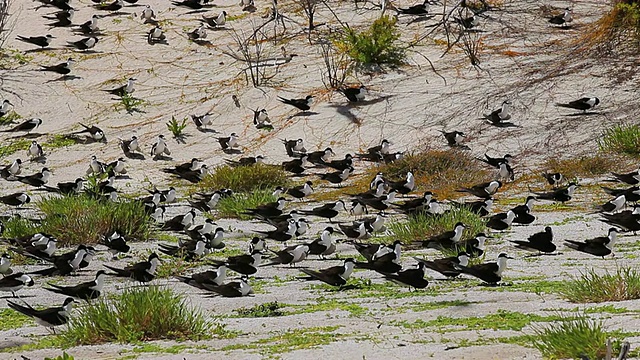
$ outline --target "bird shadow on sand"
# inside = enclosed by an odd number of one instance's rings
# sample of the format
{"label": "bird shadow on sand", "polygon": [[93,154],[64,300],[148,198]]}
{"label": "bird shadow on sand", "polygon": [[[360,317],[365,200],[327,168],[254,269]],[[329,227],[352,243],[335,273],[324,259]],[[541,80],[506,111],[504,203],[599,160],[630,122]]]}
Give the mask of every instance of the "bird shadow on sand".
{"label": "bird shadow on sand", "polygon": [[173,160],[173,158],[169,156],[161,155],[159,155],[152,158],[153,161],[160,161],[158,160],[168,161]]}
{"label": "bird shadow on sand", "polygon": [[214,45],[208,40],[199,40],[195,39],[197,40],[190,40],[194,43],[200,46],[212,47]]}
{"label": "bird shadow on sand", "polygon": [[1,297],[0,298],[0,299],[4,299],[8,300],[12,299],[13,300],[21,300],[25,298],[34,298],[38,296],[36,295],[22,295],[18,296],[9,295]]}
{"label": "bird shadow on sand", "polygon": [[513,286],[513,284],[511,283],[498,283],[492,284],[484,282],[480,284],[477,286],[484,287],[503,287]]}
{"label": "bird shadow on sand", "polygon": [[311,111],[302,111],[297,113],[296,113],[288,117],[288,120],[292,119],[295,117],[301,117],[314,115],[318,115],[319,113]]}
{"label": "bird shadow on sand", "polygon": [[139,160],[145,160],[145,156],[143,154],[137,153],[133,153],[127,152],[129,153],[125,153],[125,156],[130,159]]}
{"label": "bird shadow on sand", "polygon": [[198,131],[202,132],[203,133],[219,134],[221,133],[215,130],[216,129],[199,128],[198,127]]}
{"label": "bird shadow on sand", "polygon": [[564,254],[560,252],[559,252],[557,253],[540,253],[532,254],[524,256],[524,258],[529,258],[547,256],[555,256]]}
{"label": "bird shadow on sand", "polygon": [[17,135],[10,138],[13,139],[18,139],[22,138],[27,139],[35,139],[48,134],[45,133],[29,133],[22,135]]}
{"label": "bird shadow on sand", "polygon": [[55,82],[71,80],[81,79],[83,78],[78,76],[72,75],[64,75],[55,79],[49,80],[44,83],[48,83]]}
{"label": "bird shadow on sand", "polygon": [[236,154],[242,154],[242,151],[237,149],[223,149],[223,152],[226,154],[231,154],[229,155]]}
{"label": "bird shadow on sand", "polygon": [[408,22],[407,22],[406,26],[417,23],[421,23],[429,20],[435,17],[435,15],[427,15],[425,16],[420,16],[415,18]]}
{"label": "bird shadow on sand", "polygon": [[575,113],[564,115],[566,117],[574,117],[585,116],[598,115],[602,115],[602,113],[598,112],[579,112]]}
{"label": "bird shadow on sand", "polygon": [[47,156],[40,156],[32,158],[29,161],[34,163],[45,164],[47,160],[46,157]]}
{"label": "bird shadow on sand", "polygon": [[347,118],[353,123],[357,124],[361,124],[362,122],[351,110],[362,106],[366,106],[376,104],[385,101],[392,96],[383,96],[377,98],[368,100],[360,101],[356,103],[350,102],[346,104],[331,104],[328,106],[335,108],[337,113],[341,114]]}

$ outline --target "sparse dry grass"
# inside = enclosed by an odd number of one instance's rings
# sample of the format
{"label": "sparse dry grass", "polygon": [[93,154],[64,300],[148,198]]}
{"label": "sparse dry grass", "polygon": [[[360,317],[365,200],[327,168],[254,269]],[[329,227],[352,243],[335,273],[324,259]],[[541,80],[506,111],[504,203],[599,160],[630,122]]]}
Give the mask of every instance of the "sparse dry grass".
{"label": "sparse dry grass", "polygon": [[589,25],[582,35],[576,39],[574,43],[579,51],[604,50],[609,51],[618,48],[626,48],[626,44],[637,48],[640,44],[640,4],[635,0],[611,0],[611,9],[603,15],[600,19]]}
{"label": "sparse dry grass", "polygon": [[560,172],[568,179],[574,179],[582,177],[594,177],[603,175],[632,165],[632,161],[627,157],[610,154],[597,153],[594,155],[583,155],[564,159],[552,158],[547,159],[543,165],[543,171],[554,172]]}

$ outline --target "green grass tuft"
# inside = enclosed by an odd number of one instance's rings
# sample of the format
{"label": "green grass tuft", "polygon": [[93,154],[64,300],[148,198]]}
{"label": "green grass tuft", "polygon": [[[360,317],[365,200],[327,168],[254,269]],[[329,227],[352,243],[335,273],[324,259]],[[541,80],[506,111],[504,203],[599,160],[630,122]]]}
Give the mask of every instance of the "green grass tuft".
{"label": "green grass tuft", "polygon": [[569,301],[577,303],[594,303],[612,301],[622,301],[627,300],[640,299],[640,272],[634,268],[628,267],[617,268],[615,273],[606,272],[602,274],[598,274],[594,269],[590,269],[571,281],[566,283],[564,287],[560,289],[559,293]]}
{"label": "green grass tuft", "polygon": [[236,192],[251,192],[257,190],[273,189],[277,186],[288,186],[288,174],[278,166],[261,164],[257,164],[252,166],[247,166],[231,167],[224,165],[217,167],[200,181],[199,186],[202,191],[208,191],[217,190],[223,188],[228,188]]}
{"label": "green grass tuft", "polygon": [[60,241],[61,246],[83,244],[94,244],[100,241],[100,236],[116,231],[124,235],[141,241],[149,239],[151,234],[153,221],[145,212],[143,204],[127,200],[116,202],[97,200],[85,195],[79,196],[66,196],[45,198],[37,202],[37,206],[44,216],[40,223],[31,222],[23,219],[13,218],[6,223],[5,237],[15,237],[29,235],[40,231],[48,233],[56,237]]}
{"label": "green grass tuft", "polygon": [[248,308],[244,307],[233,310],[241,317],[248,318],[271,317],[283,316],[286,313],[282,311],[282,305],[276,301],[270,302],[256,305]]}
{"label": "green grass tuft", "polygon": [[19,151],[23,150],[27,150],[30,144],[31,144],[31,140],[25,139],[18,139],[6,145],[0,145],[0,157],[9,156]]}
{"label": "green grass tuft", "polygon": [[602,137],[598,140],[598,144],[601,150],[621,154],[626,154],[634,156],[640,156],[640,126],[636,125],[620,125],[607,129],[603,132]]}
{"label": "green grass tuft", "polygon": [[[554,359],[577,359],[587,355],[590,359],[600,359],[604,358],[606,351],[606,341],[611,335],[605,331],[602,321],[592,320],[583,315],[583,316],[567,318],[555,323],[550,324],[545,327],[538,327],[534,329],[533,346],[540,351],[545,358]],[[614,344],[613,347],[619,349],[619,344]]]}
{"label": "green grass tuft", "polygon": [[78,314],[71,319],[68,328],[61,336],[66,343],[76,346],[112,342],[127,343],[160,339],[193,340],[209,338],[216,325],[206,319],[201,312],[192,308],[187,302],[186,297],[182,294],[178,294],[169,289],[153,286],[128,288],[121,294],[110,299],[102,298],[80,309]]}
{"label": "green grass tuft", "polygon": [[65,135],[56,134],[45,142],[42,147],[46,149],[51,149],[65,147],[73,145],[77,143],[77,141],[69,136]]}
{"label": "green grass tuft", "polygon": [[0,126],[5,125],[11,124],[17,120],[22,119],[22,116],[20,115],[16,112],[12,110],[13,111],[8,112],[5,116],[0,117]]}
{"label": "green grass tuft", "polygon": [[405,58],[405,50],[400,46],[399,39],[401,34],[397,27],[397,19],[386,15],[375,20],[367,30],[362,31],[358,31],[348,26],[343,27],[344,34],[334,39],[334,45],[342,52],[346,54],[356,62],[360,64],[382,64],[399,65],[403,63]]}
{"label": "green grass tuft", "polygon": [[451,231],[457,222],[462,222],[467,225],[463,237],[470,238],[481,232],[484,232],[486,228],[485,220],[465,207],[458,207],[437,215],[427,215],[423,213],[419,213],[409,216],[407,220],[391,222],[387,227],[391,233],[391,237],[408,244],[417,241],[423,240],[446,231]]}
{"label": "green grass tuft", "polygon": [[173,115],[171,119],[166,125],[168,129],[172,133],[175,138],[179,138],[184,136],[183,131],[186,128],[187,124],[187,118],[182,118],[182,122],[178,122],[178,121]]}
{"label": "green grass tuft", "polygon": [[244,220],[252,219],[252,216],[243,214],[247,209],[254,208],[261,204],[276,201],[276,199],[272,194],[272,190],[257,190],[249,193],[235,193],[231,196],[223,198],[218,202],[217,208],[217,217],[222,218],[236,218]]}

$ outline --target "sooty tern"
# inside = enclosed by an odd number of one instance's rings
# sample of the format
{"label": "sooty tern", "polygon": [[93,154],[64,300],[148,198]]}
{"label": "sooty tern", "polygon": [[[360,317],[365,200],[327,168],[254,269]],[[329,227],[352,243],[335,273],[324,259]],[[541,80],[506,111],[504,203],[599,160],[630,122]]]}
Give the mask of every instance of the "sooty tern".
{"label": "sooty tern", "polygon": [[587,110],[590,110],[601,103],[598,97],[584,97],[567,103],[558,103],[555,105],[562,107],[574,109],[582,111],[586,113]]}
{"label": "sooty tern", "polygon": [[123,269],[116,268],[105,265],[104,266],[109,269],[115,272],[114,274],[108,274],[120,277],[130,278],[139,282],[149,282],[153,280],[156,275],[156,271],[158,264],[160,260],[157,254],[153,253],[149,257],[147,261],[143,261],[126,267]]}
{"label": "sooty tern", "polygon": [[314,97],[311,95],[309,95],[305,97],[307,98],[301,99],[287,99],[282,97],[278,97],[279,100],[284,103],[295,107],[299,109],[299,110],[306,111],[310,110],[310,107],[313,102]]}
{"label": "sooty tern", "polygon": [[514,243],[518,248],[529,251],[537,251],[541,253],[551,253],[556,250],[556,246],[553,242],[553,233],[551,227],[547,226],[543,232],[534,233],[529,237],[527,241],[519,240],[510,240],[510,242]]}
{"label": "sooty tern", "polygon": [[460,275],[461,271],[455,267],[457,265],[468,266],[469,255],[465,252],[461,252],[456,256],[438,259],[431,261],[414,257],[414,259],[423,264],[428,268],[435,271],[440,273],[448,278],[454,278]]}
{"label": "sooty tern", "polygon": [[607,236],[598,237],[586,240],[582,242],[570,240],[565,240],[565,246],[578,251],[597,256],[604,257],[610,254],[613,254],[613,246],[617,239],[618,230],[615,228],[609,228]]}
{"label": "sooty tern", "polygon": [[348,258],[344,260],[343,265],[335,266],[319,270],[301,269],[302,272],[309,276],[308,280],[318,280],[332,286],[345,286],[353,271],[355,263],[354,258]]}
{"label": "sooty tern", "polygon": [[101,294],[105,282],[106,274],[105,270],[99,270],[96,274],[95,279],[91,281],[78,284],[74,286],[61,286],[49,283],[49,288],[43,286],[43,289],[75,298],[88,301],[89,300],[98,298]]}
{"label": "sooty tern", "polygon": [[571,182],[568,186],[555,190],[551,192],[537,193],[534,192],[538,199],[555,201],[564,202],[571,200],[576,188],[580,186],[575,183]]}
{"label": "sooty tern", "polygon": [[461,192],[466,192],[481,198],[485,198],[486,199],[491,197],[499,190],[502,185],[502,182],[497,180],[492,181],[476,185],[469,188],[463,188],[456,191]]}
{"label": "sooty tern", "polygon": [[314,208],[310,210],[300,210],[300,214],[311,215],[326,218],[331,222],[333,222],[332,219],[338,215],[341,210],[346,210],[344,201],[338,200],[337,202],[333,202],[327,203],[321,206]]}
{"label": "sooty tern", "polygon": [[204,285],[206,289],[215,293],[214,296],[219,296],[231,298],[247,296],[253,293],[252,287],[250,286],[246,277],[242,277],[239,281],[235,281],[220,285],[216,286],[212,286],[211,284],[206,284]]}
{"label": "sooty tern", "polygon": [[0,291],[11,292],[13,295],[13,297],[17,297],[15,293],[27,285],[29,287],[35,284],[31,277],[21,272],[19,272],[14,274],[5,276],[4,278],[0,279]]}
{"label": "sooty tern", "polygon": [[360,102],[364,101],[366,96],[368,93],[367,88],[363,85],[359,86],[361,87],[349,87],[338,90],[348,99],[349,102]]}
{"label": "sooty tern", "polygon": [[41,310],[37,310],[25,303],[26,306],[19,305],[11,301],[7,301],[9,307],[25,315],[34,319],[36,323],[51,329],[57,326],[66,324],[69,320],[72,307],[74,302],[75,302],[73,298],[69,297],[64,302],[62,306],[58,307],[48,308]]}
{"label": "sooty tern", "polygon": [[492,262],[470,266],[456,265],[456,268],[460,270],[461,272],[478,278],[488,284],[495,285],[502,280],[502,274],[507,266],[507,259],[514,259],[509,257],[505,253],[501,253],[498,257],[496,262]]}
{"label": "sooty tern", "polygon": [[413,269],[408,269],[399,271],[394,274],[385,274],[385,279],[398,283],[402,284],[407,285],[416,289],[423,289],[427,287],[429,283],[428,280],[424,279],[425,271],[426,268],[424,262],[418,262],[417,268]]}
{"label": "sooty tern", "polygon": [[39,46],[39,47],[44,48],[48,47],[51,43],[52,39],[56,38],[49,34],[48,34],[44,36],[34,36],[28,37],[17,35],[17,39],[23,42],[24,42]]}

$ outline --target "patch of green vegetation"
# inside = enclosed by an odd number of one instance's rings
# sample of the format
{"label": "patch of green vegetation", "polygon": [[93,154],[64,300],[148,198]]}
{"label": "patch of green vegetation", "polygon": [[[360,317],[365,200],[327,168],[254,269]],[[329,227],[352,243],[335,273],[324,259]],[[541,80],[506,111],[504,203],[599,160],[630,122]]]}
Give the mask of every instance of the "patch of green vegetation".
{"label": "patch of green vegetation", "polygon": [[216,207],[217,211],[214,217],[221,218],[235,218],[243,220],[248,220],[254,217],[250,215],[244,214],[248,209],[252,209],[262,204],[278,200],[272,195],[272,190],[256,190],[248,193],[234,193],[233,195],[220,199]]}
{"label": "patch of green vegetation", "polygon": [[351,277],[345,286],[339,288],[325,284],[311,284],[308,288],[329,292],[334,292],[349,291],[349,298],[377,298],[382,300],[391,299],[398,299],[414,297],[431,296],[436,296],[440,295],[444,292],[448,292],[452,289],[430,284],[428,288],[415,291],[399,291],[399,286],[392,282],[386,281],[382,283],[374,283],[370,279],[366,279]]}
{"label": "patch of green vegetation", "polygon": [[13,216],[3,222],[5,229],[2,235],[6,238],[15,238],[23,236],[28,235],[34,234],[40,230],[40,225],[28,219],[21,217],[17,216]]}
{"label": "patch of green vegetation", "polygon": [[173,134],[174,138],[180,138],[184,136],[183,131],[186,128],[187,124],[187,118],[183,118],[181,123],[173,115],[171,119],[166,125],[169,131]]}
{"label": "patch of green vegetation", "polygon": [[323,311],[334,311],[336,310],[349,312],[350,316],[355,317],[360,317],[368,314],[368,309],[355,303],[333,299],[328,299],[324,297],[317,298],[315,303],[305,304],[290,304],[285,306],[296,309],[287,314],[296,314],[311,313]]}
{"label": "patch of green vegetation", "polygon": [[54,135],[46,141],[43,145],[44,148],[49,148],[49,149],[65,147],[70,146],[76,144],[76,140],[73,139],[65,135],[61,135],[58,134]]}
{"label": "patch of green vegetation", "polygon": [[583,221],[587,218],[586,217],[582,215],[575,215],[577,216],[573,216],[567,217],[562,220],[551,223],[550,226],[560,226],[570,224],[568,223]]}
{"label": "patch of green vegetation", "polygon": [[0,51],[0,70],[6,70],[13,69],[17,67],[28,63],[33,60],[32,56],[25,54],[21,51],[17,49],[2,48]]}
{"label": "patch of green vegetation", "polygon": [[128,93],[124,93],[120,99],[120,103],[113,106],[117,112],[121,106],[124,109],[130,114],[134,112],[140,112],[139,107],[144,105],[146,101],[134,97]]}
{"label": "patch of green vegetation", "polygon": [[410,329],[420,329],[429,328],[436,332],[443,333],[459,331],[484,330],[490,329],[495,330],[508,330],[519,331],[534,322],[547,322],[560,320],[563,318],[559,315],[545,316],[534,314],[527,314],[499,309],[496,313],[487,315],[482,317],[467,317],[457,318],[440,316],[433,320],[426,321],[419,319],[413,322],[403,321],[394,322],[395,325]]}
{"label": "patch of green vegetation", "polygon": [[613,127],[606,129],[598,140],[598,145],[601,150],[621,154],[626,154],[634,156],[640,156],[640,126],[636,125],[618,125]]}
{"label": "patch of green vegetation", "polygon": [[18,346],[12,347],[0,348],[0,352],[5,353],[18,353],[36,350],[56,348],[61,349],[65,349],[74,345],[67,345],[61,337],[54,335],[41,337],[42,336],[33,337],[36,341],[26,344]]}
{"label": "patch of green vegetation", "polygon": [[0,117],[0,126],[5,125],[11,124],[17,120],[22,119],[22,116],[20,115],[16,112],[12,110],[13,111],[8,112],[5,116]]}
{"label": "patch of green vegetation", "polygon": [[465,230],[465,236],[475,236],[475,234],[486,231],[486,221],[477,214],[463,206],[461,207],[456,207],[442,214],[434,215],[419,213],[409,216],[406,221],[395,221],[388,224],[387,227],[391,234],[390,238],[399,240],[406,244],[409,244],[415,241],[420,241],[444,232],[453,230],[456,223],[461,222],[468,226]]}
{"label": "patch of green vegetation", "polygon": [[[534,328],[533,346],[540,351],[545,358],[556,359],[575,359],[587,356],[591,359],[600,359],[604,358],[606,351],[606,342],[608,338],[620,338],[626,335],[621,332],[607,332],[602,322],[603,321],[590,319],[584,315],[576,317],[575,316],[558,319],[559,321],[543,327],[539,326]],[[619,341],[615,341],[612,348],[618,353],[620,347]]]}
{"label": "patch of green vegetation", "polygon": [[11,155],[18,151],[27,150],[30,144],[31,144],[31,140],[25,139],[17,139],[6,145],[0,145],[0,157],[10,156]]}
{"label": "patch of green vegetation", "polygon": [[0,331],[3,331],[11,329],[20,328],[28,325],[34,322],[28,317],[14,310],[6,308],[8,309],[0,309]]}
{"label": "patch of green vegetation", "polygon": [[57,237],[61,245],[94,244],[100,242],[100,236],[115,231],[126,236],[140,240],[146,240],[151,236],[153,220],[145,213],[144,205],[139,202],[129,201],[114,202],[95,199],[86,195],[43,198],[37,202],[37,206],[44,216],[40,224],[28,224],[21,220],[13,220],[5,224],[7,228],[5,233],[15,237],[33,234],[34,232],[42,231]]}
{"label": "patch of green vegetation", "polygon": [[524,280],[520,279],[519,280],[515,280],[507,286],[500,286],[490,287],[492,286],[481,287],[480,290],[487,291],[506,292],[504,291],[523,292],[532,293],[540,295],[541,294],[551,294],[556,293],[566,286],[566,281],[556,281],[544,280],[528,279]]}
{"label": "patch of green vegetation", "polygon": [[327,326],[325,327],[313,327],[309,328],[295,329],[277,333],[270,337],[248,344],[236,344],[223,347],[220,351],[229,351],[243,349],[258,349],[261,355],[280,354],[296,350],[316,348],[317,346],[327,345],[345,336],[335,332],[341,326]]}
{"label": "patch of green vegetation", "polygon": [[60,335],[67,344],[74,345],[96,344],[110,342],[129,343],[139,341],[161,339],[194,340],[209,338],[216,327],[222,326],[206,319],[202,313],[188,305],[185,295],[175,293],[170,289],[155,286],[147,287],[133,287],[125,289],[122,294],[116,295],[109,299],[103,297],[80,309],[78,315],[71,318],[68,328],[64,333]]}
{"label": "patch of green vegetation", "polygon": [[74,360],[74,357],[70,355],[65,352],[63,352],[63,354],[54,358],[46,357],[45,356],[44,360]]}
{"label": "patch of green vegetation", "polygon": [[601,175],[607,174],[620,168],[622,164],[629,163],[628,159],[617,156],[613,156],[609,154],[598,153],[594,154],[590,153],[591,154],[562,159],[555,157],[549,159],[543,164],[543,168],[550,172],[561,172],[566,178],[570,180],[587,177],[595,177]]}
{"label": "patch of green vegetation", "polygon": [[570,302],[583,303],[632,300],[635,299],[640,299],[640,272],[634,268],[628,267],[619,267],[614,274],[606,271],[602,274],[598,274],[593,268],[582,273],[571,281],[565,283],[565,286],[559,289],[558,293]]}
{"label": "patch of green vegetation", "polygon": [[569,309],[562,308],[550,309],[541,309],[544,311],[567,312],[576,312],[581,311],[585,314],[599,313],[618,314],[623,314],[627,313],[640,312],[637,310],[631,310],[624,307],[617,307],[613,305],[603,305],[605,306],[589,307],[582,309],[578,308],[580,307],[576,307]]}
{"label": "patch of green vegetation", "polygon": [[283,305],[275,301],[261,304],[257,304],[249,308],[244,307],[234,310],[240,317],[247,318],[273,317],[284,316],[286,312],[282,311]]}
{"label": "patch of green vegetation", "polygon": [[405,50],[400,46],[399,39],[401,34],[397,27],[397,18],[384,15],[374,21],[367,30],[362,31],[358,31],[352,28],[347,25],[343,27],[343,33],[339,36],[335,38],[333,42],[337,49],[346,54],[357,63],[365,65],[370,64],[379,64],[399,65],[404,62],[405,56]]}
{"label": "patch of green vegetation", "polygon": [[[172,257],[165,257],[158,265],[156,272],[156,278],[169,278],[180,275],[185,275],[189,271],[205,264],[204,259],[188,261],[182,258],[176,257],[170,256]],[[148,258],[148,254],[147,256],[142,260],[146,260]]]}
{"label": "patch of green vegetation", "polygon": [[417,302],[413,302],[406,306],[409,310],[416,312],[422,312],[446,308],[467,306],[478,303],[477,302],[473,302],[461,300],[454,300],[450,301],[446,301],[424,302],[423,301]]}
{"label": "patch of green vegetation", "polygon": [[137,353],[153,353],[176,354],[182,354],[191,352],[195,352],[195,350],[206,350],[210,348],[205,345],[198,345],[194,344],[186,345],[182,345],[163,346],[159,344],[151,343],[144,343],[134,347],[130,352]]}
{"label": "patch of green vegetation", "polygon": [[237,193],[241,192],[249,193],[258,190],[272,190],[277,186],[287,186],[289,183],[289,178],[286,172],[280,166],[261,164],[256,164],[252,166],[244,166],[232,167],[224,165],[216,167],[207,175],[202,180],[198,185],[200,191],[213,191],[224,188],[230,189]]}

